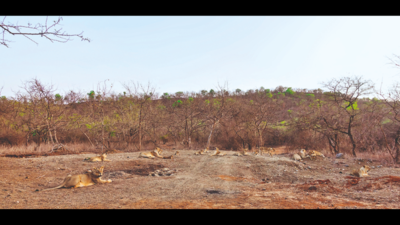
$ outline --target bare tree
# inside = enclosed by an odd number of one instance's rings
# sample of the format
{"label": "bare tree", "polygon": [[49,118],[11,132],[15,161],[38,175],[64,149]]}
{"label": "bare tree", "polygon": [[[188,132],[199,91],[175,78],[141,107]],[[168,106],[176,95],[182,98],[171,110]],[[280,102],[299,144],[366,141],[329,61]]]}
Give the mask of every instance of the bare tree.
{"label": "bare tree", "polygon": [[138,120],[138,124],[139,146],[139,151],[141,150],[142,146],[142,130],[143,123],[145,119],[147,116],[147,107],[151,100],[155,92],[155,88],[151,86],[149,82],[147,86],[143,86],[142,84],[136,83],[135,84],[132,80],[131,84],[122,84],[123,86],[138,108],[138,114],[137,116]]}
{"label": "bare tree", "polygon": [[352,144],[352,153],[355,158],[356,156],[356,142],[353,135],[352,130],[356,123],[356,120],[363,111],[358,109],[357,101],[359,100],[360,96],[370,94],[374,86],[369,80],[362,80],[362,77],[344,77],[338,80],[334,79],[328,82],[322,84],[332,93],[327,98],[325,110],[321,110],[320,118],[323,122],[327,129],[331,129],[333,133],[339,132],[348,136]]}
{"label": "bare tree", "polygon": [[[9,22],[6,25],[5,21],[6,17],[5,16],[1,22],[0,20],[0,28],[2,28],[0,35],[1,35],[0,40],[0,44],[9,47],[7,43],[12,42],[4,37],[6,33],[13,35],[22,35],[30,40],[35,43],[38,44],[28,36],[35,36],[39,35],[46,38],[52,42],[56,41],[63,43],[70,41],[70,37],[77,37],[81,38],[81,41],[86,41],[90,42],[90,39],[82,37],[82,32],[79,34],[70,34],[63,32],[61,32],[62,28],[56,30],[55,27],[59,24],[63,17],[59,17],[57,21],[55,19],[52,24],[47,24],[48,17],[46,17],[45,25],[39,23],[34,26],[28,22],[27,26],[15,24],[15,25]],[[21,29],[27,29],[35,32],[22,32]],[[50,31],[51,28],[54,28],[54,31]]]}

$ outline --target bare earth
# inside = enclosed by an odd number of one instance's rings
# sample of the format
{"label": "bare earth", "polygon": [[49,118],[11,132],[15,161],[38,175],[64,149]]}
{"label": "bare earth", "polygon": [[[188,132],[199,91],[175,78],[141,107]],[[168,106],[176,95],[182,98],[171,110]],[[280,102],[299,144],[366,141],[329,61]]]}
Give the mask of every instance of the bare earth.
{"label": "bare earth", "polygon": [[[226,151],[226,156],[193,155],[194,150],[180,150],[180,155],[173,159],[157,159],[138,158],[139,152],[109,154],[107,158],[112,162],[83,162],[83,158],[96,156],[94,153],[47,156],[24,158],[0,157],[0,196],[2,209],[20,208],[29,209],[45,208],[91,209],[96,208],[109,209],[140,208],[153,209],[157,208],[168,209],[202,209],[243,208],[285,209],[382,208],[400,208],[399,200],[400,168],[377,167],[379,163],[372,161],[361,162],[350,159],[318,158],[317,161],[303,160],[305,164],[293,161],[290,154],[282,154],[271,157],[265,155],[237,157],[233,155],[234,151]],[[39,190],[59,186],[68,174],[80,174],[91,168],[105,166],[103,179],[112,179],[112,184],[97,184],[92,186],[73,189],[67,188],[56,189],[42,192]],[[360,168],[363,164],[376,167],[369,172],[368,178],[357,178],[348,174],[355,168]],[[173,175],[156,177],[148,174],[162,168],[176,169]],[[162,155],[169,156],[176,151],[164,150]]]}

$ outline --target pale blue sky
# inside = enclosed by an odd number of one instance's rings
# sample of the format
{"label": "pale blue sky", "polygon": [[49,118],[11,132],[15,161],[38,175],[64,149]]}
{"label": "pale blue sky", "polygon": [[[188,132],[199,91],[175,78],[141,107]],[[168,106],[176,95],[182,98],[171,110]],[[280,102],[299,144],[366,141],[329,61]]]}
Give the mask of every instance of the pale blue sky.
{"label": "pale blue sky", "polygon": [[[5,35],[8,40],[16,41],[9,44],[10,49],[0,45],[0,87],[5,86],[1,95],[13,96],[13,91],[20,90],[21,83],[35,77],[46,83],[53,83],[61,94],[71,89],[86,92],[95,89],[98,83],[108,79],[114,84],[113,90],[118,93],[124,91],[120,83],[132,80],[145,84],[149,81],[156,87],[157,92],[197,91],[215,89],[218,83],[222,84],[228,80],[230,91],[238,88],[245,90],[263,87],[273,89],[280,85],[295,88],[305,88],[309,89],[322,88],[321,83],[333,78],[356,75],[372,80],[378,87],[383,80],[383,87],[389,87],[394,82],[400,81],[400,70],[393,67],[387,58],[395,54],[400,55],[400,17],[376,16],[194,16],[63,16],[62,27],[68,34],[75,34],[84,31],[83,36],[91,39],[91,43],[80,41],[78,37],[67,43],[52,43],[44,38],[32,37],[39,45],[23,37]],[[8,16],[5,21],[25,25],[29,22],[33,24],[45,22],[45,17],[20,17]],[[59,17],[48,17],[51,22]]]}

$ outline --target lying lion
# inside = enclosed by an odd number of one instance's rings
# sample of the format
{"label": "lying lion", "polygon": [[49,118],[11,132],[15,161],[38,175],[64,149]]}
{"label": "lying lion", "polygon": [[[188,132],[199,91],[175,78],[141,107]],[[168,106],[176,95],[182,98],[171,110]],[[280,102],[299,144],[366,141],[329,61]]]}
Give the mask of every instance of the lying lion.
{"label": "lying lion", "polygon": [[270,155],[272,158],[273,153],[274,155],[275,153],[276,152],[274,148],[269,148],[266,150],[264,151],[268,154],[266,155]]}
{"label": "lying lion", "polygon": [[294,154],[293,157],[294,160],[297,161],[302,161],[302,159],[300,155],[298,154]]}
{"label": "lying lion", "polygon": [[88,172],[84,174],[73,175],[69,175],[65,178],[63,183],[60,185],[56,187],[42,190],[42,191],[61,188],[64,187],[68,188],[71,187],[75,188],[94,185],[94,184],[99,183],[109,183],[113,182],[109,179],[110,180],[102,180],[101,177],[103,174],[104,165],[98,169],[94,167],[92,170],[88,170]]}
{"label": "lying lion", "polygon": [[157,157],[159,158],[163,158],[163,156],[162,156],[158,153],[163,151],[162,150],[158,148],[156,148],[156,150],[149,152],[142,153],[142,151],[139,155],[138,158],[153,158]]}
{"label": "lying lion", "polygon": [[179,151],[177,151],[176,150],[175,155],[179,155]]}
{"label": "lying lion", "polygon": [[324,158],[326,157],[321,153],[317,151],[311,150],[308,152],[308,156],[309,154],[311,161],[314,157],[314,161],[316,158],[316,156],[322,156]]}
{"label": "lying lion", "polygon": [[369,171],[370,171],[370,167],[366,165],[363,166],[359,169],[358,170],[356,169],[353,170],[351,174],[352,175],[360,177],[365,177],[370,176],[366,173]]}
{"label": "lying lion", "polygon": [[309,159],[310,157],[307,153],[305,149],[301,149],[299,154],[303,160],[304,159],[308,157]]}
{"label": "lying lion", "polygon": [[207,148],[203,150],[201,150],[199,151],[194,153],[194,155],[202,155],[206,154],[207,151],[208,153],[208,148]]}
{"label": "lying lion", "polygon": [[222,156],[226,155],[226,153],[222,153],[218,151],[220,150],[216,147],[216,149],[214,153],[209,156]]}
{"label": "lying lion", "polygon": [[107,154],[108,153],[103,153],[102,155],[90,158],[85,158],[84,161],[92,162],[103,161],[112,161],[107,159],[106,160]]}

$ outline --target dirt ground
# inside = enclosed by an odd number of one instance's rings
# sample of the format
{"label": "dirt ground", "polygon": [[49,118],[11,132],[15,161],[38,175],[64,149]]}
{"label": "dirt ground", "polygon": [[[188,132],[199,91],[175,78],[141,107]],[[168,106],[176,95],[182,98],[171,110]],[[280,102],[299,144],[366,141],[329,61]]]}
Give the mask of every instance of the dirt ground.
{"label": "dirt ground", "polygon": [[[180,155],[172,159],[156,159],[138,158],[139,152],[109,154],[107,158],[112,162],[83,162],[84,158],[96,156],[94,153],[38,156],[33,155],[22,158],[7,156],[0,157],[0,208],[5,209],[21,208],[26,209],[94,209],[233,209],[309,209],[400,208],[399,200],[400,182],[400,169],[381,166],[378,162],[371,160],[337,159],[328,157],[310,161],[296,162],[291,159],[291,154],[284,153],[270,157],[266,155],[258,156],[253,155],[240,157],[233,156],[234,151],[225,151],[227,156],[194,155],[195,150],[180,150]],[[83,173],[90,168],[105,166],[103,179],[111,179],[113,183],[77,188],[64,188],[45,191],[40,190],[47,188],[55,187],[61,184],[66,176]],[[363,165],[373,166],[367,178],[359,178],[349,175],[354,168],[359,168]],[[164,168],[177,171],[169,176],[149,176],[149,173]],[[169,156],[176,151],[164,150],[162,155]]]}

